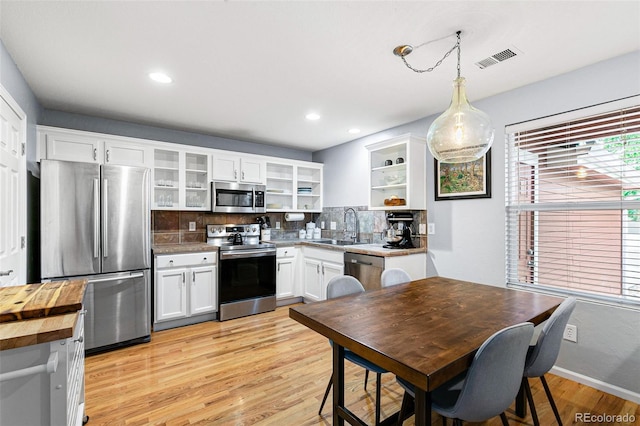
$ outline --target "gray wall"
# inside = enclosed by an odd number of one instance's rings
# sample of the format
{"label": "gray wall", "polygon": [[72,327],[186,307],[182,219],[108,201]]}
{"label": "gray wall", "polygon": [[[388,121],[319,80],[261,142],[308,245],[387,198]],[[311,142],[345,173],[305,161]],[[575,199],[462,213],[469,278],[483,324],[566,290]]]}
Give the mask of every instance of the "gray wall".
{"label": "gray wall", "polygon": [[[504,129],[506,125],[634,95],[640,94],[640,51],[622,56],[483,100],[473,101],[474,81],[468,81],[467,89],[473,105],[489,114],[497,131],[492,151],[492,199],[435,201],[433,183],[433,157],[427,153],[427,208],[428,222],[435,223],[436,234],[429,236],[428,273],[498,286],[505,286],[504,246],[505,230],[505,177],[504,168],[505,144]],[[600,381],[636,393],[640,399],[640,311],[580,302],[571,320],[578,328],[578,344],[564,342],[557,365],[572,372],[583,375],[596,382]],[[367,184],[368,174],[366,145],[405,133],[412,133],[425,137],[427,129],[436,116],[427,118],[325,150],[314,153],[313,160],[324,163],[324,206],[362,205],[367,203]]]}

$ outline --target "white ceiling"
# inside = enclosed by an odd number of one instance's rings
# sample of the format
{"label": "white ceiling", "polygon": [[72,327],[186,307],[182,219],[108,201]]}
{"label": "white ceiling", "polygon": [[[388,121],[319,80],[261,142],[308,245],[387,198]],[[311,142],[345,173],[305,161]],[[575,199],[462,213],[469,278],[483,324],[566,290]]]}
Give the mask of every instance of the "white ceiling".
{"label": "white ceiling", "polygon": [[[409,71],[391,51],[399,44],[418,45],[462,30],[462,74],[467,80],[467,93],[471,102],[632,51],[640,49],[640,1],[630,1],[277,1],[1,1],[0,6],[0,37],[43,107],[47,108],[315,151],[443,111],[448,105],[456,70],[455,53],[432,73],[419,74]],[[422,47],[406,58],[417,68],[431,67],[456,42],[454,36]],[[507,48],[517,48],[519,56],[482,70],[473,64]],[[175,81],[164,87],[147,79],[148,72],[164,69]],[[303,117],[312,110],[323,116],[313,123]],[[353,126],[363,130],[357,137],[346,132]]]}

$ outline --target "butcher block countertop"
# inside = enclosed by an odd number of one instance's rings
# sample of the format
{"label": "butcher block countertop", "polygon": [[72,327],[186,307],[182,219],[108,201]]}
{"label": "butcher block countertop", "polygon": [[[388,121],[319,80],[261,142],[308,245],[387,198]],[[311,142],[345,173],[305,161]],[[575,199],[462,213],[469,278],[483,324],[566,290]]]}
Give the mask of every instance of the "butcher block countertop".
{"label": "butcher block countertop", "polygon": [[0,288],[0,350],[6,350],[73,337],[74,329],[82,304],[87,281],[83,280],[69,280]]}

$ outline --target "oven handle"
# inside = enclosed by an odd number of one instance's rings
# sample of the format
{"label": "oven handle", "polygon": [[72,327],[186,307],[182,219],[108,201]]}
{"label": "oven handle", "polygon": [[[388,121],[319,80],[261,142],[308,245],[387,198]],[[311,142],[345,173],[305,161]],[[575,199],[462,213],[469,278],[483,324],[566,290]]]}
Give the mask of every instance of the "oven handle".
{"label": "oven handle", "polygon": [[235,252],[220,252],[220,260],[239,258],[248,258],[270,256],[275,256],[276,252],[276,249],[262,249],[258,250],[243,250]]}

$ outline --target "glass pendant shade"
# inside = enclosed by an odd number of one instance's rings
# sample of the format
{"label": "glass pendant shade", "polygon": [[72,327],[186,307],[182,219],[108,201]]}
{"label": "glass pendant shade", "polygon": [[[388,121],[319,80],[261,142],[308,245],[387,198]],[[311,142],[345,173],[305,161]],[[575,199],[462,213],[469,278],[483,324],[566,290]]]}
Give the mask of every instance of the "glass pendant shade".
{"label": "glass pendant shade", "polygon": [[445,163],[462,163],[474,161],[482,157],[490,148],[494,138],[494,129],[488,115],[470,105],[466,97],[465,88],[465,80],[462,76],[454,80],[454,89],[451,103],[448,109],[433,122],[427,133],[427,144],[433,156],[439,161]]}

